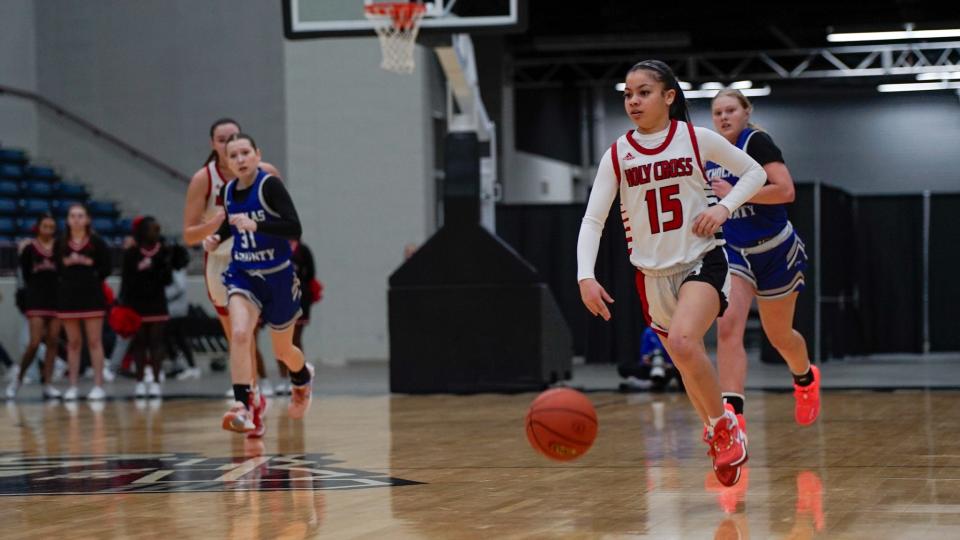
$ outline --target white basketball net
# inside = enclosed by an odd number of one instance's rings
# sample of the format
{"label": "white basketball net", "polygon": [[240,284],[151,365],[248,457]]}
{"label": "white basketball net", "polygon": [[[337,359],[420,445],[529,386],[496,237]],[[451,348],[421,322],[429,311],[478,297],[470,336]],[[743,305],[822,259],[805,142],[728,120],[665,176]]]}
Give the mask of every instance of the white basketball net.
{"label": "white basketball net", "polygon": [[381,67],[386,70],[402,74],[409,74],[413,72],[415,67],[414,56],[415,43],[420,27],[420,22],[424,13],[425,9],[423,4],[411,3],[384,3],[372,4],[365,6],[365,15],[373,23],[380,42],[383,56]]}

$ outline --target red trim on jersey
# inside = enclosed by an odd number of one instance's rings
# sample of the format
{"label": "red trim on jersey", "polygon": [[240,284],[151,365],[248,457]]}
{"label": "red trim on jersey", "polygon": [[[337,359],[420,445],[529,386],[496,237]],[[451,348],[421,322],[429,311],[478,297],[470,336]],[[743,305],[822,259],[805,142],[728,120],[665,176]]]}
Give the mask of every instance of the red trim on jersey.
{"label": "red trim on jersey", "polygon": [[634,140],[632,136],[635,130],[631,130],[627,132],[626,138],[630,145],[643,154],[648,155],[654,155],[659,153],[666,149],[672,141],[676,131],[677,125],[677,120],[671,120],[669,130],[665,140],[661,145],[653,149],[647,149]]}
{"label": "red trim on jersey", "polygon": [[703,176],[704,181],[708,184],[707,177],[700,154],[698,144],[693,125],[688,122],[687,125],[692,145],[697,162],[701,172]]}
{"label": "red trim on jersey", "polygon": [[617,144],[616,140],[611,147],[611,157],[614,171],[618,184],[621,182],[621,174],[619,160]]}
{"label": "red trim on jersey", "polygon": [[169,315],[141,315],[141,321],[147,323],[161,322],[165,322],[170,319]]}
{"label": "red trim on jersey", "polygon": [[652,322],[649,311],[649,306],[645,286],[645,275],[637,269],[635,277],[636,286],[641,302],[643,316],[647,326],[650,327]]}
{"label": "red trim on jersey", "polygon": [[204,201],[209,201],[212,191],[213,181],[211,175],[210,176],[209,162],[205,165],[204,170],[208,180],[205,198]]}

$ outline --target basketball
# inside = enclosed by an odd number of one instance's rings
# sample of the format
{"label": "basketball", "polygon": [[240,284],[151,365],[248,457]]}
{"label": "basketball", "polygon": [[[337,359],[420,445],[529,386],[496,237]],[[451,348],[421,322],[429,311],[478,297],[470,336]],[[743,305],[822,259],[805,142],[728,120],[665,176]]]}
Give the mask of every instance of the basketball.
{"label": "basketball", "polygon": [[527,438],[533,448],[548,458],[558,461],[569,461],[577,459],[585,454],[594,442],[598,428],[596,412],[590,400],[581,392],[567,388],[559,388],[542,392],[531,404],[525,420]]}

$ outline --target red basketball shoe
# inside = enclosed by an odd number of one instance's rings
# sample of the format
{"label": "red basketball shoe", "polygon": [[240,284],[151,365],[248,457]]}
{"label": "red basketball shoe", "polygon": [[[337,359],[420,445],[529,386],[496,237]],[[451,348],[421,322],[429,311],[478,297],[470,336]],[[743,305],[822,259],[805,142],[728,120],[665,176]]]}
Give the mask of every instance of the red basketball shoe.
{"label": "red basketball shoe", "polygon": [[817,366],[811,365],[810,369],[813,377],[813,382],[807,386],[801,386],[794,384],[795,412],[795,419],[798,424],[805,426],[813,424],[818,417],[820,410],[820,374]]}
{"label": "red basketball shoe", "polygon": [[222,421],[222,429],[241,433],[245,433],[253,431],[256,427],[252,420],[252,414],[242,402],[236,401],[224,415]]}

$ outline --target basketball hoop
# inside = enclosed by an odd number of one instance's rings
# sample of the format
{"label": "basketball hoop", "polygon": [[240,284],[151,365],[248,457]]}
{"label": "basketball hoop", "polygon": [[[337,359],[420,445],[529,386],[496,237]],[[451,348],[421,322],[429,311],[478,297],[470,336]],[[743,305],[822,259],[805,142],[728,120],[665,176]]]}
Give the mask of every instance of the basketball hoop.
{"label": "basketball hoop", "polygon": [[414,69],[414,47],[420,27],[420,22],[425,10],[425,4],[412,2],[383,2],[364,5],[365,17],[374,24],[374,28],[379,38],[383,55],[381,66],[383,69],[397,73],[406,74],[412,73]]}

